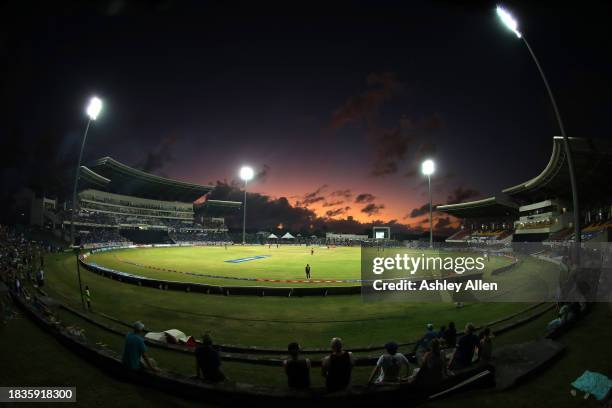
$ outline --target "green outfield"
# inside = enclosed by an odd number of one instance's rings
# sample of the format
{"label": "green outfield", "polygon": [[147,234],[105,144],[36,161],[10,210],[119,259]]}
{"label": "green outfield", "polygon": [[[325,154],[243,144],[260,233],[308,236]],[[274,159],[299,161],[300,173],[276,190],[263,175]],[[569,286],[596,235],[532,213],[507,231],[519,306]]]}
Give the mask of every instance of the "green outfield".
{"label": "green outfield", "polygon": [[[152,331],[176,328],[188,334],[198,335],[205,331],[212,331],[219,343],[267,347],[285,347],[289,341],[298,340],[306,347],[326,347],[331,336],[342,336],[351,347],[380,345],[392,339],[401,342],[408,342],[417,339],[428,322],[437,326],[453,321],[460,327],[469,322],[482,325],[528,307],[526,303],[471,303],[458,310],[452,302],[423,303],[407,302],[363,302],[360,295],[297,297],[224,296],[161,290],[118,282],[81,268],[83,285],[88,285],[91,291],[94,310],[126,321],[143,320]],[[47,262],[47,284],[45,288],[49,294],[62,302],[77,308],[81,307],[74,257],[68,254],[50,255]],[[185,262],[184,258],[176,257],[163,260],[163,253],[176,248],[124,250],[145,260],[151,259],[150,254],[155,254],[166,263]],[[342,248],[336,252],[320,250],[311,259],[328,259],[332,263],[331,253],[341,255],[355,264],[359,249]],[[180,252],[195,254],[217,253],[217,259],[223,259],[224,248],[179,248]],[[302,254],[302,259],[310,259],[311,254]],[[300,251],[295,247],[287,251]],[[111,256],[112,251],[102,255]],[[540,261],[525,260],[534,263]]]}
{"label": "green outfield", "polygon": [[[279,247],[263,245],[247,246],[236,245],[234,246],[168,247],[124,249],[96,253],[89,256],[87,261],[115,270],[162,280],[202,283],[221,285],[305,286],[322,285],[358,285],[361,274],[361,249],[357,247],[315,247],[284,245]],[[508,264],[512,261],[504,257],[492,257],[486,264],[485,274],[497,268]],[[305,280],[305,264],[311,265],[311,282],[290,282],[296,280]],[[432,253],[432,251],[416,250],[405,250],[413,254]],[[339,279],[346,282],[332,282]],[[278,279],[282,282],[272,282]]]}

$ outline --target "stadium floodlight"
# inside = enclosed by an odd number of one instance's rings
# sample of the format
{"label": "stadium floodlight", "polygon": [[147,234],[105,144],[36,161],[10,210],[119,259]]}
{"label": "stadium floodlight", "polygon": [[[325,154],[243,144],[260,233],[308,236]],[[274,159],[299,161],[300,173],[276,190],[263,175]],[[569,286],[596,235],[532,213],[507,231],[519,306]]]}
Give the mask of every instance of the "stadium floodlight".
{"label": "stadium floodlight", "polygon": [[433,248],[433,215],[431,185],[431,176],[435,171],[435,164],[433,160],[429,159],[423,161],[421,166],[421,170],[422,174],[427,176],[428,180],[429,207],[429,213],[430,235],[429,239],[430,243],[430,248]]}
{"label": "stadium floodlight", "polygon": [[422,174],[428,176],[432,175],[435,171],[435,164],[432,159],[428,159],[422,162],[421,168]]}
{"label": "stadium floodlight", "polygon": [[511,13],[502,7],[498,5],[496,12],[500,19],[507,28],[514,32],[517,38],[521,39],[527,48],[537,68],[544,83],[556,117],[563,141],[564,149],[567,160],[568,170],[573,201],[574,221],[574,228],[575,242],[578,243],[581,241],[580,216],[579,202],[574,164],[571,150],[569,140],[566,134],[561,116],[553,93],[550,87],[546,76],[536,56],[524,35],[518,31],[518,23]]}
{"label": "stadium floodlight", "polygon": [[254,178],[254,172],[252,168],[248,166],[243,166],[240,170],[240,177],[244,182],[244,191],[243,214],[243,232],[242,241],[243,245],[246,244],[246,217],[247,195],[247,187],[248,181]]}
{"label": "stadium floodlight", "polygon": [[518,24],[515,18],[506,10],[502,6],[497,6],[496,11],[497,15],[506,27],[513,32],[514,32],[517,38],[521,38],[522,34],[518,30]]}
{"label": "stadium floodlight", "polygon": [[91,98],[86,110],[87,115],[88,115],[91,120],[96,120],[98,116],[102,109],[103,105],[102,100],[95,96]]}
{"label": "stadium floodlight", "polygon": [[78,281],[80,290],[83,310],[85,309],[85,305],[81,283],[79,263],[78,257],[79,253],[79,248],[76,247],[75,236],[75,214],[77,210],[77,192],[81,163],[84,149],[89,129],[92,121],[95,121],[102,110],[103,104],[100,98],[93,96],[95,97],[90,98],[89,103],[86,108],[86,113],[89,119],[88,120],[83,137],[77,163],[75,178],[73,188],[71,211],[70,236],[71,245],[74,249],[77,260],[77,269]]}
{"label": "stadium floodlight", "polygon": [[243,166],[240,171],[240,178],[246,182],[247,182],[253,178],[254,174],[254,172],[252,168],[248,166]]}

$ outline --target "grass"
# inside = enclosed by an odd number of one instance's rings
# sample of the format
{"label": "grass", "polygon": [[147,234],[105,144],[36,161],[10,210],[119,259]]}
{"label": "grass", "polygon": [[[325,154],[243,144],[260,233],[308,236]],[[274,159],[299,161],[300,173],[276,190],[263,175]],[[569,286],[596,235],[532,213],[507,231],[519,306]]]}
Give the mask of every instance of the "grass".
{"label": "grass", "polygon": [[[2,364],[0,372],[0,386],[63,386],[76,387],[77,402],[71,405],[86,407],[98,407],[116,404],[124,406],[171,407],[206,406],[200,403],[185,400],[158,391],[154,389],[146,388],[119,381],[105,374],[61,345],[55,339],[22,315],[9,321],[6,326],[0,326],[0,353]],[[2,406],[35,406],[39,404],[18,403],[14,404],[6,403]]]}
{"label": "grass", "polygon": [[[285,348],[288,342],[298,340],[305,348],[327,348],[330,337],[337,336],[343,337],[348,347],[353,347],[383,344],[390,340],[405,342],[414,340],[421,335],[427,323],[433,323],[437,326],[454,320],[459,328],[469,321],[479,324],[484,324],[522,309],[527,305],[523,303],[472,303],[458,310],[453,303],[363,302],[361,296],[297,297],[288,298],[274,297],[233,296],[229,297],[161,290],[120,283],[82,269],[83,285],[90,285],[94,310],[128,321],[143,320],[152,331],[176,328],[188,334],[198,335],[205,331],[211,331],[219,343],[240,345]],[[47,261],[47,290],[58,299],[76,307],[81,307],[73,255],[51,255]]]}
{"label": "grass", "polygon": [[[353,280],[361,278],[361,249],[356,247],[338,247],[334,248],[322,247],[291,246],[271,247],[263,245],[249,246],[236,246],[226,247],[198,247],[146,248],[126,249],[95,253],[88,258],[90,262],[113,269],[143,276],[166,280],[224,285],[308,286],[316,285],[316,283],[283,283],[228,279],[195,275],[190,273],[211,275],[232,278],[247,278],[297,280],[305,280],[305,264],[311,265],[311,279],[316,280]],[[492,257],[486,266],[488,271],[507,264],[511,261],[503,257]],[[225,261],[264,255],[264,258],[237,263]],[[356,282],[330,283],[324,285],[356,285]],[[415,254],[422,254],[424,250],[407,250]],[[174,270],[172,271],[155,269],[151,267]],[[311,256],[311,248],[315,249]]]}

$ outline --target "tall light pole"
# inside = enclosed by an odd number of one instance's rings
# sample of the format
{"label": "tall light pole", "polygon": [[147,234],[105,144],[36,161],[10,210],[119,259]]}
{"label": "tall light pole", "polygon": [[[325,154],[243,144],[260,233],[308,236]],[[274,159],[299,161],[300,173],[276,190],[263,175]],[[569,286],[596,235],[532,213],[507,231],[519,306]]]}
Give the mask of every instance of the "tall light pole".
{"label": "tall light pole", "polygon": [[423,161],[421,166],[421,170],[422,174],[427,176],[428,182],[429,204],[429,213],[430,235],[429,240],[430,244],[430,248],[433,248],[433,218],[432,213],[433,213],[431,185],[431,176],[435,171],[435,164],[432,159],[428,159]]}
{"label": "tall light pole", "polygon": [[78,283],[83,309],[86,310],[81,280],[79,260],[79,256],[80,248],[75,245],[75,215],[77,208],[77,191],[81,162],[83,153],[89,128],[92,121],[95,121],[102,109],[102,101],[96,97],[92,97],[86,109],[86,113],[89,119],[88,120],[83,137],[78,159],[75,176],[72,199],[70,240],[76,257]]}
{"label": "tall light pole", "polygon": [[74,183],[73,188],[72,202],[71,219],[71,225],[70,236],[71,246],[75,246],[75,227],[74,223],[75,213],[77,209],[77,191],[81,161],[89,129],[92,121],[95,121],[102,109],[103,104],[101,100],[94,96],[90,100],[86,109],[86,113],[89,119],[88,120],[82,140],[80,151],[78,158]]}
{"label": "tall light pole", "polygon": [[572,193],[574,216],[574,228],[575,242],[580,244],[581,240],[580,220],[578,194],[574,166],[569,140],[566,134],[559,110],[555,99],[544,72],[538,60],[526,39],[518,29],[518,24],[515,18],[506,10],[499,6],[495,9],[498,16],[505,26],[515,34],[517,38],[522,39],[538,69],[547,91],[553,107],[561,134],[563,141],[564,149],[567,160],[570,182]]}
{"label": "tall light pole", "polygon": [[252,168],[248,166],[243,166],[240,170],[240,177],[244,182],[244,188],[243,219],[243,228],[242,241],[243,245],[246,244],[246,217],[247,195],[247,187],[248,181],[252,179],[254,175],[254,172]]}

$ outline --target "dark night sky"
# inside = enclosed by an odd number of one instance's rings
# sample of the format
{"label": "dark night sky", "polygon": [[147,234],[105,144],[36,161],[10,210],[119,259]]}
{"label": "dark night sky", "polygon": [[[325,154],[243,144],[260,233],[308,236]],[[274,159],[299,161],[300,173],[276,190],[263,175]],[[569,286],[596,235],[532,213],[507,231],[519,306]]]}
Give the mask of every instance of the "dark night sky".
{"label": "dark night sky", "polygon": [[[323,216],[329,210],[339,219],[351,215],[360,221],[394,219],[416,227],[422,218],[408,215],[426,202],[423,180],[413,173],[417,162],[427,154],[436,158],[439,170],[434,180],[434,201],[489,195],[534,176],[546,165],[557,126],[543,85],[524,45],[500,24],[494,13],[494,3],[479,2],[463,7],[451,2],[363,2],[341,3],[294,3],[291,8],[231,3],[231,8],[220,2],[137,2],[107,1],[38,11],[38,15],[26,15],[21,2],[9,2],[2,11],[2,114],[4,195],[14,194],[20,185],[48,191],[52,176],[74,166],[79,142],[86,120],[82,109],[91,93],[102,97],[106,108],[92,129],[86,150],[86,160],[106,155],[165,176],[201,183],[235,179],[240,164],[248,163],[266,174],[249,186],[252,191],[300,202]],[[563,6],[553,3],[537,6],[508,2],[548,75],[570,136],[610,138],[610,57],[609,7],[600,4]],[[350,189],[350,198],[332,192]]]}

